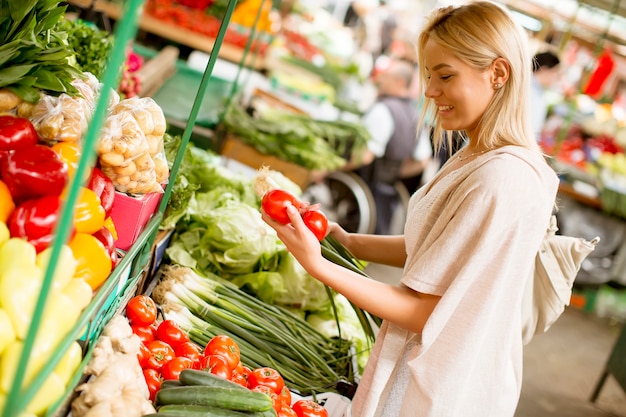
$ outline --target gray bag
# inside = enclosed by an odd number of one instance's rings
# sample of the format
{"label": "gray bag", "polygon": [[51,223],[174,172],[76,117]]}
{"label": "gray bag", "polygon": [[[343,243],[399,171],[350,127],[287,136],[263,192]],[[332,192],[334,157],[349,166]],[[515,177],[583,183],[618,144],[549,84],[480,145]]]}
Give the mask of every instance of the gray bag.
{"label": "gray bag", "polygon": [[526,286],[522,304],[522,332],[524,344],[528,344],[535,335],[546,332],[562,313],[570,301],[574,281],[583,261],[594,249],[600,238],[596,237],[590,241],[580,238],[560,235],[556,235],[557,227],[556,216],[552,216],[550,225],[535,259],[535,264]]}

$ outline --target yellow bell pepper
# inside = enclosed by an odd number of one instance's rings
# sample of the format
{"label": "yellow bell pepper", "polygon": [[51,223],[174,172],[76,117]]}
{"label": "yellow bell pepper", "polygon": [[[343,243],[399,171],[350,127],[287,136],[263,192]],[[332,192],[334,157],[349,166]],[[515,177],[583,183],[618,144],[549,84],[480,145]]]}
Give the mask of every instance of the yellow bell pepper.
{"label": "yellow bell pepper", "polygon": [[10,239],[10,232],[7,225],[2,221],[0,221],[0,249],[4,243]]}
{"label": "yellow bell pepper", "polygon": [[105,211],[101,203],[100,199],[95,192],[90,189],[83,187],[75,208],[74,224],[77,233],[83,233],[92,234],[100,230],[103,226],[105,222]]}
{"label": "yellow bell pepper", "polygon": [[15,208],[15,204],[12,196],[7,186],[4,182],[0,181],[0,222],[6,222],[11,214]]}
{"label": "yellow bell pepper", "polygon": [[72,304],[78,308],[81,311],[88,305],[91,300],[93,295],[93,291],[91,287],[84,279],[80,278],[72,278],[66,286],[62,289],[62,293],[71,299]]}
{"label": "yellow bell pepper", "polygon": [[65,391],[65,385],[60,377],[53,371],[44,382],[27,407],[27,412],[30,412],[36,415],[43,415],[48,408],[62,397]]}
{"label": "yellow bell pepper", "polygon": [[73,142],[59,142],[51,146],[52,150],[59,155],[60,159],[67,164],[68,168],[68,176],[71,181],[78,166],[79,161],[81,156],[81,148],[77,143]]}
{"label": "yellow bell pepper", "polygon": [[[23,341],[15,340],[8,345],[0,358],[0,390],[7,394],[11,390],[14,378],[23,348]],[[34,346],[28,361],[23,380],[23,387],[32,382],[33,378],[41,369],[49,357],[50,352],[46,355],[38,355],[36,351],[38,347]]]}
{"label": "yellow bell pepper", "polygon": [[106,218],[104,223],[104,227],[110,231],[115,241],[118,239],[118,236],[116,228],[112,218],[110,216]]}
{"label": "yellow bell pepper", "polygon": [[12,342],[16,339],[16,333],[10,318],[6,311],[0,308],[0,356],[7,345]]}
{"label": "yellow bell pepper", "polygon": [[[75,274],[77,263],[69,246],[63,245],[59,254],[59,258],[56,265],[55,273],[53,279],[53,284],[52,288],[56,290],[60,290],[68,284]],[[52,250],[52,246],[37,254],[36,260],[36,264],[42,271],[46,271]]]}
{"label": "yellow bell pepper", "polygon": [[34,264],[25,263],[19,268],[12,268],[4,271],[0,277],[0,305],[9,316],[16,332],[18,338],[22,340],[26,337],[31,321],[33,312],[41,289],[42,277],[42,271]]}
{"label": "yellow bell pepper", "polygon": [[67,386],[76,371],[79,367],[82,360],[82,349],[78,342],[74,341],[70,346],[55,369],[54,371],[60,378],[64,386]]}
{"label": "yellow bell pepper", "polygon": [[89,234],[83,233],[76,233],[75,237],[70,241],[69,245],[78,263],[75,275],[75,278],[82,278],[90,285],[93,290],[99,288],[109,275],[113,267],[111,259],[104,245],[95,237]]}
{"label": "yellow bell pepper", "polygon": [[19,238],[9,238],[0,248],[0,280],[2,280],[3,274],[10,269],[21,268],[22,265],[36,265],[36,250],[34,246],[23,239]]}

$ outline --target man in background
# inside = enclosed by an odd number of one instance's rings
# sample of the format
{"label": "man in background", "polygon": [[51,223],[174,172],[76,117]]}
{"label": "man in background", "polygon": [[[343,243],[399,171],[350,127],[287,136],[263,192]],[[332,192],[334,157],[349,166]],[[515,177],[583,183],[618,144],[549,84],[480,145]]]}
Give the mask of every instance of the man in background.
{"label": "man in background", "polygon": [[536,54],[533,59],[533,76],[531,80],[531,115],[533,131],[538,142],[541,138],[541,133],[548,115],[548,105],[545,98],[545,92],[554,85],[558,78],[560,73],[559,65],[560,61],[557,55],[550,51],[544,51]]}
{"label": "man in background", "polygon": [[378,92],[377,100],[363,117],[362,121],[371,136],[367,149],[360,161],[353,161],[356,171],[368,184],[374,196],[376,207],[376,234],[390,234],[391,219],[400,201],[400,197],[395,187],[402,177],[418,175],[425,167],[433,154],[427,135],[418,135],[417,129],[419,112],[415,101],[409,94],[415,71],[414,64],[401,60],[391,60],[375,75],[373,80]]}

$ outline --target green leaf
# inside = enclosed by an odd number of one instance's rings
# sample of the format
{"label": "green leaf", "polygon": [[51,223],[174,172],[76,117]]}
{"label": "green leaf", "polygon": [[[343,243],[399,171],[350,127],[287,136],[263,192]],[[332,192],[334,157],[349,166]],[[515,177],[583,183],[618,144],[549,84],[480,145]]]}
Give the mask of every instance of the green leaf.
{"label": "green leaf", "polygon": [[40,68],[34,74],[36,81],[32,86],[40,88],[44,90],[59,91],[65,91],[66,87],[58,77],[51,72]]}
{"label": "green leaf", "polygon": [[15,85],[8,86],[7,88],[14,93],[20,97],[25,101],[32,103],[36,103],[40,98],[40,90],[31,86],[27,86],[19,85],[13,84]]}
{"label": "green leaf", "polygon": [[0,49],[0,67],[3,66],[12,59],[20,55],[19,48],[20,50],[19,46],[15,46],[9,49],[2,50],[1,46]]}
{"label": "green leaf", "polygon": [[52,61],[63,60],[67,58],[71,53],[66,47],[57,47],[42,51],[38,56],[37,55],[35,61]]}
{"label": "green leaf", "polygon": [[35,64],[30,64],[26,65],[21,65],[0,69],[0,86],[6,86],[17,82],[27,74],[30,70],[36,66]]}
{"label": "green leaf", "polygon": [[22,21],[27,15],[29,13],[34,9],[37,4],[38,0],[30,0],[14,1],[8,0],[9,11],[10,15],[14,22],[18,22]]}
{"label": "green leaf", "polygon": [[35,28],[35,33],[39,33],[53,28],[62,18],[66,10],[67,6],[61,7],[55,7],[54,9],[50,10],[38,15],[38,23]]}

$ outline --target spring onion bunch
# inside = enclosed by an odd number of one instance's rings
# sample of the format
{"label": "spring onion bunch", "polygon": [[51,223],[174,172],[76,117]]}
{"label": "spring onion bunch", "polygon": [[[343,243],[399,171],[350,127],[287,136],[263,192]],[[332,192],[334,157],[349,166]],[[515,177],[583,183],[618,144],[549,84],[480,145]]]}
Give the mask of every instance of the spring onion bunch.
{"label": "spring onion bunch", "polygon": [[175,321],[187,332],[195,343],[204,347],[213,336],[223,333],[233,338],[239,345],[243,364],[252,368],[268,366],[279,371],[289,386],[304,395],[331,390],[341,381],[355,382],[352,344],[340,338],[332,339],[325,336],[308,324],[304,319],[281,307],[265,303],[241,290],[229,282],[215,275],[203,277],[190,268],[172,265],[162,267],[162,278],[152,292],[152,296],[162,307],[166,317]]}

